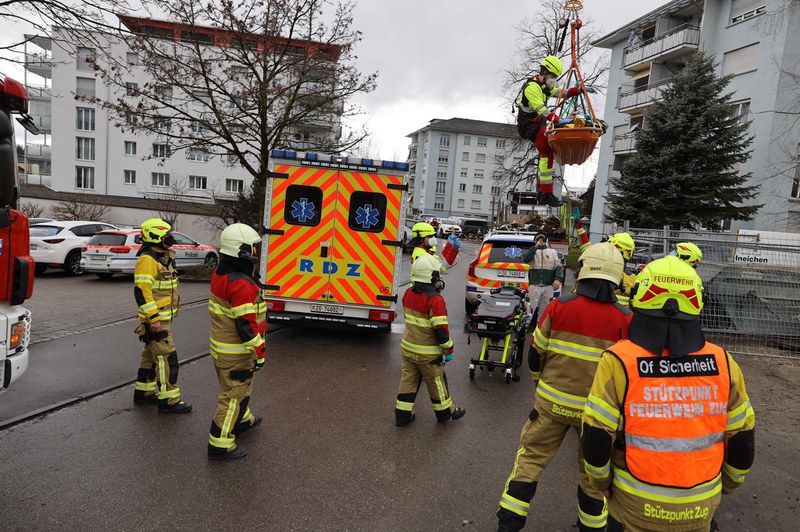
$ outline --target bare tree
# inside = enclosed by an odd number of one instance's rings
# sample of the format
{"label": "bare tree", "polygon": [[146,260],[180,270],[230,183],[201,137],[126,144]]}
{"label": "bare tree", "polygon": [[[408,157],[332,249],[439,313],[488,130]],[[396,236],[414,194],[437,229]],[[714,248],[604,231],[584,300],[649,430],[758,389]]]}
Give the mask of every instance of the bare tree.
{"label": "bare tree", "polygon": [[[141,19],[119,16],[129,32],[118,35],[112,47],[98,47],[88,60],[114,95],[108,99],[84,98],[109,110],[119,128],[152,134],[170,144],[171,154],[183,149],[201,151],[211,157],[223,157],[242,166],[253,178],[252,194],[258,196],[260,205],[268,173],[269,152],[272,148],[308,149],[339,153],[358,144],[366,133],[356,130],[342,136],[341,120],[361,113],[358,108],[347,103],[351,95],[373,91],[377,74],[362,75],[353,64],[353,48],[361,39],[361,34],[352,28],[352,3],[334,4],[328,0],[212,0],[204,3],[191,0],[154,0],[150,3],[179,24],[177,28],[143,23]],[[137,87],[133,97],[128,82],[142,70],[151,81]],[[122,46],[138,59],[133,65],[125,53],[118,53]],[[242,222],[258,223],[259,212]]]}
{"label": "bare tree", "polygon": [[186,201],[186,194],[189,189],[189,183],[186,177],[172,175],[165,190],[153,195],[157,203],[159,217],[170,224],[173,229],[177,229],[177,224],[178,218],[182,210],[182,206]]}
{"label": "bare tree", "polygon": [[54,217],[61,220],[75,220],[98,221],[103,221],[106,214],[110,211],[110,207],[101,203],[100,198],[90,195],[86,195],[80,198],[72,198],[63,200],[52,207],[51,211]]}
{"label": "bare tree", "polygon": [[19,210],[25,214],[29,218],[34,218],[39,217],[43,214],[44,210],[43,206],[27,202],[21,202],[19,206]]}

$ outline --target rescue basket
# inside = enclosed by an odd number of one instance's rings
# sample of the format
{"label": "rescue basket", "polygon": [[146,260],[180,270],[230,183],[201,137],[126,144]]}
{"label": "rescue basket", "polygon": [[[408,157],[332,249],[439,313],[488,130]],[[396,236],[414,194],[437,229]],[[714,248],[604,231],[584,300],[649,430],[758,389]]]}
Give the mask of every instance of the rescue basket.
{"label": "rescue basket", "polygon": [[596,146],[603,131],[601,127],[564,127],[550,129],[545,132],[546,137],[549,144],[554,153],[554,158],[557,163],[564,165],[579,165],[588,160]]}

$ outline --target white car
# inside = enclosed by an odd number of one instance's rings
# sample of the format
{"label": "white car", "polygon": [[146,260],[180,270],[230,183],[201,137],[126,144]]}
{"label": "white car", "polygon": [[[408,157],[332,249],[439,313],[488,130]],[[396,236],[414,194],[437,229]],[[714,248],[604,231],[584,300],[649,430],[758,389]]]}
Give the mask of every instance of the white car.
{"label": "white car", "polygon": [[81,275],[83,271],[80,265],[81,257],[81,249],[96,232],[105,230],[116,229],[113,225],[107,223],[92,221],[51,221],[30,226],[30,254],[35,262],[35,273],[42,273],[49,267],[64,268],[69,275]]}
{"label": "white car", "polygon": [[458,220],[448,219],[441,219],[437,231],[437,232],[440,237],[446,237],[454,233],[460,238],[462,234],[462,229],[460,225]]}
{"label": "white car", "polygon": [[[139,230],[111,230],[101,232],[92,237],[82,249],[81,267],[88,273],[95,273],[98,277],[106,279],[111,277],[115,274],[133,274],[137,258],[137,254],[141,246],[141,236]],[[172,232],[176,242],[170,249],[176,251],[175,266],[179,270],[186,267],[204,265],[211,269],[216,268],[218,261],[218,251],[211,246],[200,244],[182,233]]]}

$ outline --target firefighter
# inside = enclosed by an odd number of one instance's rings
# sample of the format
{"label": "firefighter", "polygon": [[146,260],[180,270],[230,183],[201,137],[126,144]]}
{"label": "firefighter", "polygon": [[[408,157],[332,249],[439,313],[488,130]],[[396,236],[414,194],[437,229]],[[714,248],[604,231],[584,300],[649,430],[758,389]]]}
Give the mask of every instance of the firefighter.
{"label": "firefighter", "polygon": [[256,266],[258,259],[258,246],[262,237],[252,228],[239,222],[227,227],[221,234],[220,261],[212,275],[209,308],[211,324],[210,351],[221,389],[218,397],[217,408],[211,423],[208,445],[208,458],[213,460],[243,458],[247,453],[244,448],[235,444],[234,439],[262,423],[262,417],[253,415],[249,407],[255,372],[264,367],[265,359],[266,308],[256,276]]}
{"label": "firefighter", "polygon": [[420,256],[424,254],[433,254],[437,244],[436,231],[431,224],[424,222],[418,222],[412,228],[412,241],[416,243],[412,253],[411,261],[412,263]]}
{"label": "firefighter", "polygon": [[537,320],[541,319],[547,306],[553,297],[555,291],[560,290],[564,277],[564,271],[557,252],[548,245],[547,237],[542,233],[537,233],[534,238],[534,245],[525,252],[522,259],[531,266],[528,271],[529,289],[529,295],[532,308],[536,309]]}
{"label": "firefighter", "polygon": [[[535,346],[529,357],[529,365],[535,388],[535,404],[522,431],[520,445],[512,472],[506,483],[497,513],[500,531],[516,531],[524,527],[540,476],[553,458],[570,428],[579,429],[582,412],[601,353],[626,335],[631,312],[614,301],[614,291],[619,283],[623,269],[622,257],[610,243],[592,245],[582,254],[577,293],[562,296],[550,303],[534,333],[533,342]],[[578,530],[604,530],[607,515],[601,490],[592,487],[582,469],[583,457],[579,450],[578,507]]]}
{"label": "firefighter", "polygon": [[755,418],[740,368],[723,348],[705,341],[698,318],[703,306],[702,284],[694,269],[675,256],[666,256],[647,265],[641,273],[632,300],[633,315],[629,328],[629,339],[608,348],[603,354],[584,410],[582,438],[586,471],[593,486],[607,494],[609,513],[608,530],[708,531],[722,494],[731,493],[742,484],[753,462]]}
{"label": "firefighter", "polygon": [[404,293],[403,302],[406,327],[401,343],[402,373],[398,391],[395,413],[397,426],[406,426],[415,420],[413,409],[417,393],[422,381],[426,384],[438,423],[445,423],[451,419],[456,420],[465,415],[465,408],[454,406],[450,393],[445,372],[445,363],[452,359],[454,347],[449,334],[446,303],[440,292],[445,288],[440,276],[441,265],[435,257],[426,253],[422,255],[412,264],[411,271],[412,286]]}
{"label": "firefighter", "polygon": [[[567,98],[577,96],[581,91],[580,87],[573,87],[566,90],[558,88],[556,82],[563,72],[563,63],[555,56],[549,55],[540,62],[540,71],[536,76],[527,79],[520,92],[516,102],[518,110],[517,119],[518,132],[520,136],[533,142],[539,154],[538,175],[538,181],[539,203],[551,206],[558,206],[560,202],[553,193],[553,153],[548,143],[545,133],[547,121],[556,125],[561,118],[552,110],[548,109],[547,104],[548,97],[557,98],[561,95]],[[590,86],[585,89],[590,93],[596,93],[596,89]]]}
{"label": "firefighter", "polygon": [[696,269],[698,264],[702,259],[702,252],[698,246],[690,242],[682,242],[675,245],[675,254],[681,259],[687,262],[691,266]]}
{"label": "firefighter", "polygon": [[180,390],[177,384],[179,367],[171,329],[172,320],[177,316],[179,304],[177,272],[175,268],[175,252],[169,249],[175,242],[169,223],[154,217],[142,223],[141,228],[142,245],[137,254],[134,276],[134,292],[140,323],[135,332],[144,343],[134,393],[134,404],[159,404],[159,412],[180,414],[189,413],[192,409],[192,405],[181,400]]}

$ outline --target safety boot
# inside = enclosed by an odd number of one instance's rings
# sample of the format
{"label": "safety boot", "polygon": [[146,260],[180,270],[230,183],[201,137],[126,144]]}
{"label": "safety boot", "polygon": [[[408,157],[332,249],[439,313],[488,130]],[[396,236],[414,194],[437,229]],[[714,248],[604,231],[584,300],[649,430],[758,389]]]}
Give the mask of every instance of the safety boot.
{"label": "safety boot", "polygon": [[192,408],[192,405],[181,400],[177,404],[171,405],[164,403],[159,404],[159,413],[183,414],[191,412]]}
{"label": "safety boot", "polygon": [[466,410],[462,407],[458,407],[452,412],[451,417],[452,420],[457,420],[461,418],[466,414]]}
{"label": "safety boot", "polygon": [[242,422],[237,424],[232,432],[236,436],[241,436],[245,433],[261,424],[264,419],[260,416],[254,416],[252,422]]}
{"label": "safety boot", "polygon": [[542,195],[540,204],[542,204],[553,207],[558,207],[561,203],[559,199],[555,195],[551,193],[546,193]]}
{"label": "safety boot", "polygon": [[139,390],[135,390],[133,400],[134,404],[141,405],[145,405],[147,404],[151,405],[155,405],[159,404],[159,400],[156,393],[153,393],[149,395],[145,395],[143,391]]}
{"label": "safety boot", "polygon": [[396,426],[400,427],[410,425],[415,419],[415,413],[412,412],[410,417],[402,420],[398,418],[396,421]]}
{"label": "safety boot", "polygon": [[233,451],[229,452],[225,451],[221,452],[208,452],[208,460],[229,460],[246,457],[247,453],[245,447],[237,446]]}

